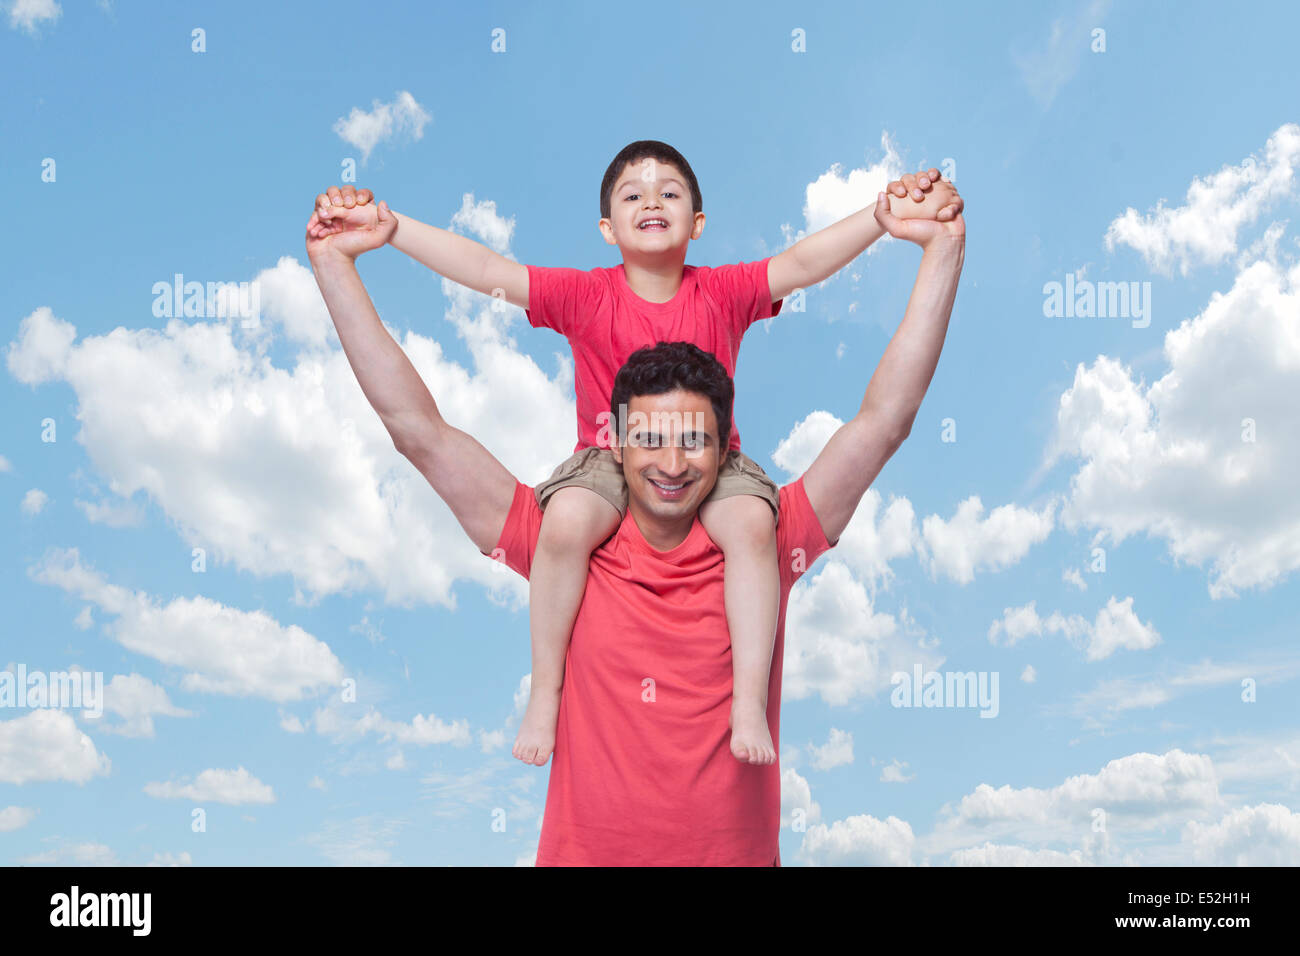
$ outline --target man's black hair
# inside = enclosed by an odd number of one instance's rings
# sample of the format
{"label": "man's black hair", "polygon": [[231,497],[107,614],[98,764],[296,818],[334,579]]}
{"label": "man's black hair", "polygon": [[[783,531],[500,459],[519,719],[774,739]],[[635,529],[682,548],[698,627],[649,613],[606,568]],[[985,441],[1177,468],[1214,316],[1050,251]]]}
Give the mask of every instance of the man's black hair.
{"label": "man's black hair", "polygon": [[619,445],[625,444],[627,436],[622,431],[627,417],[619,418],[620,405],[627,405],[632,397],[663,394],[679,389],[702,394],[709,398],[717,421],[720,453],[725,455],[729,442],[735,384],[726,369],[714,355],[689,342],[659,342],[654,346],[641,348],[631,354],[616,376],[611,395],[611,412]]}
{"label": "man's black hair", "polygon": [[631,143],[623,148],[609,165],[602,180],[600,192],[600,206],[601,218],[611,218],[612,192],[627,165],[641,162],[648,159],[673,165],[685,178],[692,198],[692,214],[702,211],[702,197],[696,176],[684,157],[673,147],[663,142],[652,140],[644,140]]}

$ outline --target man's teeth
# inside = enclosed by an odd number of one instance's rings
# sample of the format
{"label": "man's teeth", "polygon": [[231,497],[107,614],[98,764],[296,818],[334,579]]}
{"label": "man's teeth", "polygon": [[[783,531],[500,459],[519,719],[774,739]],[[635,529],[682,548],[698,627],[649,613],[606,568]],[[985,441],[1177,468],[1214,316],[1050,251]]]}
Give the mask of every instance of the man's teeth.
{"label": "man's teeth", "polygon": [[651,479],[652,483],[665,490],[677,490],[684,487],[685,482],[670,485]]}

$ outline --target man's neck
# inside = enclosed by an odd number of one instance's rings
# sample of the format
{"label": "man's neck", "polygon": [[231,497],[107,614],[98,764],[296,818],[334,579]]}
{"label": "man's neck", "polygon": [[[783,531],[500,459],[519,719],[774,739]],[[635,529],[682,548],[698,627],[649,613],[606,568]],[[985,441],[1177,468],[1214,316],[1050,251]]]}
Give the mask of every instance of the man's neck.
{"label": "man's neck", "polygon": [[684,249],[680,257],[663,258],[652,261],[641,261],[625,258],[624,263],[624,273],[629,287],[635,294],[649,302],[659,304],[670,301],[676,294],[682,283],[684,268]]}
{"label": "man's neck", "polygon": [[694,523],[696,513],[668,521],[642,511],[631,502],[629,508],[632,517],[640,533],[650,547],[661,552],[670,551],[683,543],[689,534]]}

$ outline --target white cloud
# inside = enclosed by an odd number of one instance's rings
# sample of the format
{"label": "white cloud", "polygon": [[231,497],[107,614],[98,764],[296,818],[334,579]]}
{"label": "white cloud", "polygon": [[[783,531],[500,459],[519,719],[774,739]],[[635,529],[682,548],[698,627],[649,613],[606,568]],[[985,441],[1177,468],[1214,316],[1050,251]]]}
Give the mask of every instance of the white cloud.
{"label": "white cloud", "polygon": [[316,694],[326,686],[337,685],[343,676],[342,665],[326,645],[296,625],[284,627],[263,611],[245,612],[203,597],[176,598],[164,605],[143,592],[133,592],[107,582],[102,574],[83,564],[77,549],[51,549],[40,563],[28,571],[35,580],[60,587],[117,618],[105,627],[112,637],[128,649],[187,671],[180,684],[185,690],[264,698],[282,703]]}
{"label": "white cloud", "polygon": [[1,455],[0,456],[0,473],[4,473],[12,471],[12,466],[8,459]]}
{"label": "white cloud", "polygon": [[[874,207],[878,193],[891,181],[899,178],[903,172],[900,156],[892,139],[886,130],[881,136],[882,159],[871,165],[855,168],[844,174],[842,166],[838,162],[806,187],[803,211],[804,225],[801,231],[808,236],[861,209]],[[791,224],[783,224],[782,229],[787,247],[799,238]],[[868,253],[874,251],[881,243],[877,242],[868,248]]]}
{"label": "white cloud", "polygon": [[145,866],[152,867],[184,867],[193,866],[193,861],[188,851],[183,851],[178,854],[166,853],[155,853],[153,859]]}
{"label": "white cloud", "polygon": [[282,713],[280,716],[280,728],[289,733],[305,733],[306,727],[299,717],[290,713]]}
{"label": "white cloud", "polygon": [[808,747],[814,768],[821,770],[828,770],[838,766],[852,764],[854,759],[853,748],[853,738],[852,733],[835,728],[831,728],[827,742],[819,746],[812,745]]}
{"label": "white cloud", "polygon": [[140,504],[132,501],[115,500],[103,500],[96,503],[74,498],[74,503],[84,514],[88,521],[114,528],[134,527],[142,524],[144,519],[144,511]]}
{"label": "white cloud", "polygon": [[901,762],[895,759],[883,767],[880,778],[881,782],[890,783],[905,783],[915,779],[915,774],[907,775],[903,769],[910,765],[905,761]]}
{"label": "white cloud", "polygon": [[1056,610],[1046,618],[1039,617],[1033,600],[1021,607],[1004,608],[1004,618],[989,625],[988,636],[990,643],[1011,646],[1028,636],[1040,636],[1044,633],[1063,634],[1072,644],[1085,650],[1087,659],[1093,661],[1107,658],[1118,649],[1145,650],[1160,644],[1160,635],[1150,622],[1143,624],[1132,609],[1133,600],[1131,596],[1120,602],[1113,595],[1097,613],[1095,622],[1091,623],[1077,613],[1067,617]]}
{"label": "white cloud", "polygon": [[38,25],[47,22],[51,23],[59,18],[62,12],[60,5],[54,0],[11,0],[8,8],[10,29],[20,29],[30,34],[36,34]]}
{"label": "white cloud", "polygon": [[500,749],[506,744],[506,735],[504,730],[500,729],[490,731],[480,730],[479,735],[480,749],[485,753],[490,753]]}
{"label": "white cloud", "polygon": [[78,729],[72,715],[55,709],[38,709],[18,718],[0,722],[0,783],[19,784],[59,780],[82,784],[96,776],[108,774],[112,762],[97,750],[91,738]]}
{"label": "white cloud", "polygon": [[306,837],[307,842],[313,845],[336,866],[385,866],[395,864],[391,851],[397,844],[399,831],[407,825],[407,821],[399,819],[385,819],[376,815],[355,818],[347,822],[327,821],[322,830]]}
{"label": "white cloud", "polygon": [[[1262,161],[1251,157],[1238,166],[1227,166],[1205,178],[1195,177],[1187,191],[1185,205],[1165,208],[1163,198],[1145,217],[1130,207],[1109,225],[1105,238],[1108,251],[1123,243],[1141,254],[1149,267],[1168,276],[1175,263],[1186,276],[1194,266],[1221,264],[1237,251],[1239,233],[1281,199],[1293,195],[1296,167],[1300,162],[1300,125],[1291,122],[1278,128],[1266,142]],[[1268,252],[1268,234],[1263,245],[1254,247],[1257,252]],[[1274,249],[1281,230],[1270,232]]]}
{"label": "white cloud", "polygon": [[1079,591],[1087,591],[1087,584],[1079,570],[1075,568],[1068,568],[1063,571],[1062,580],[1075,586]]}
{"label": "white cloud", "polygon": [[320,776],[316,775],[310,779],[307,785],[310,788],[324,791],[326,787],[325,781]]}
{"label": "white cloud", "polygon": [[203,771],[191,782],[148,782],[143,791],[150,796],[161,799],[184,799],[196,802],[215,802],[229,805],[266,804],[276,802],[273,789],[250,774],[243,766],[235,770],[219,769],[208,769]]}
{"label": "white cloud", "polygon": [[1294,867],[1300,865],[1300,814],[1280,804],[1261,804],[1232,810],[1217,823],[1206,825],[1194,820],[1187,823],[1183,836],[1184,842],[1190,845],[1193,860],[1198,865],[1221,866],[1275,866]]}
{"label": "white cloud", "polygon": [[388,719],[372,708],[356,718],[345,715],[343,705],[318,708],[311,721],[318,733],[339,740],[355,739],[375,733],[381,742],[393,741],[399,744],[422,746],[451,743],[456,746],[465,746],[473,742],[468,720],[445,721],[432,714],[427,716],[418,714],[408,723]]}
{"label": "white cloud", "polygon": [[34,488],[26,492],[20,504],[20,510],[25,514],[30,515],[34,515],[38,514],[42,511],[49,500],[48,496],[44,491]]}
{"label": "white cloud", "polygon": [[999,506],[983,518],[984,506],[978,496],[970,496],[959,504],[953,518],[948,522],[936,515],[927,516],[922,523],[922,536],[925,545],[920,559],[934,577],[939,572],[962,584],[972,581],[976,570],[1002,570],[1020,561],[1032,546],[1045,540],[1052,530],[1056,501],[1049,502],[1041,512],[1011,504]]}
{"label": "white cloud", "polygon": [[1032,665],[1026,665],[1020,676],[1020,681],[1027,683],[1034,683],[1037,678],[1037,673],[1035,669]]}
{"label": "white cloud", "polygon": [[120,864],[113,850],[105,844],[90,842],[75,844],[64,842],[58,847],[41,853],[19,858],[18,862],[23,865],[73,866],[80,867],[116,867]]}
{"label": "white cloud", "polygon": [[1091,55],[1092,30],[1104,26],[1103,20],[1110,6],[1109,0],[1093,0],[1087,6],[1078,8],[1070,15],[1054,20],[1046,42],[1034,41],[1031,51],[1014,55],[1015,62],[1030,93],[1044,109],[1049,107],[1062,87],[1075,75],[1084,57]]}
{"label": "white cloud", "polygon": [[464,193],[462,199],[462,206],[453,216],[451,220],[452,231],[475,235],[483,242],[499,254],[508,255],[515,226],[514,216],[507,220],[497,213],[495,202],[490,200],[475,202],[473,193]]}
{"label": "white cloud", "polygon": [[173,705],[164,688],[136,673],[128,675],[116,675],[104,688],[104,711],[122,718],[122,723],[115,726],[105,724],[96,727],[108,733],[116,733],[124,736],[152,738],[156,734],[152,719],[156,716],[189,717],[192,713]]}
{"label": "white cloud", "polygon": [[791,591],[787,608],[784,655],[783,700],[796,700],[817,694],[830,705],[842,705],[890,688],[890,676],[897,671],[910,671],[918,662],[925,670],[937,667],[944,658],[925,649],[919,641],[919,631],[904,609],[899,616],[875,612],[865,589],[842,562],[831,561],[811,580],[801,579]]}
{"label": "white cloud", "polygon": [[1136,533],[1163,540],[1175,561],[1209,566],[1208,592],[1214,598],[1236,596],[1241,589],[1272,587],[1300,566],[1300,497],[1295,495],[1295,475],[1300,472],[1300,405],[1294,399],[1300,388],[1300,264],[1284,274],[1274,263],[1258,261],[1241,271],[1227,294],[1215,294],[1203,312],[1165,335],[1163,351],[1169,370],[1148,388],[1117,360],[1100,355],[1089,368],[1079,364],[1072,386],[1060,397],[1055,432],[1047,454],[1048,465],[1065,456],[1080,458],[1061,517],[1066,529],[1095,528],[1094,545],[1108,539],[1117,545]]}
{"label": "white cloud", "polygon": [[1049,849],[1039,849],[1033,850],[1020,846],[986,843],[980,846],[967,848],[955,851],[950,856],[950,865],[957,866],[1005,867],[1010,866],[1028,867],[1057,866],[1087,866],[1092,864],[1086,860],[1080,850],[1065,852]]}
{"label": "white cloud", "polygon": [[346,118],[338,118],[332,130],[346,142],[362,151],[363,161],[367,160],[373,149],[381,142],[402,139],[418,140],[422,138],[425,125],[432,120],[432,116],[423,109],[410,92],[401,90],[390,103],[382,103],[377,99],[372,101],[373,109],[368,112],[354,106]]}
{"label": "white cloud", "polygon": [[[1222,802],[1212,758],[1175,749],[1164,754],[1136,753],[1107,762],[1098,773],[1073,775],[1057,786],[1046,788],[979,785],[954,806],[945,804],[934,831],[922,841],[928,853],[945,853],[1010,836],[1024,843],[1073,845],[1092,863],[1118,854],[1114,841],[1117,834],[1128,837],[1153,832],[1217,810]],[[1098,819],[1104,822],[1103,829],[1093,830]]]}
{"label": "white cloud", "polygon": [[36,809],[10,805],[0,810],[0,833],[16,830],[25,826],[38,815]]}
{"label": "white cloud", "polygon": [[912,856],[915,840],[910,824],[892,815],[882,821],[870,815],[856,815],[833,822],[830,826],[819,824],[809,827],[800,849],[800,856],[810,865],[905,866],[913,864]]}
{"label": "white cloud", "polygon": [[[263,271],[262,311],[271,319],[250,332],[232,319],[188,323],[171,319],[163,330],[122,328],[75,342],[75,328],[40,308],[27,317],[9,352],[9,368],[23,382],[65,381],[77,396],[78,442],[113,493],[127,499],[137,492],[162,511],[187,548],[203,547],[209,560],[260,576],[291,575],[298,601],[367,588],[379,589],[386,604],[454,604],[456,579],[476,581],[499,599],[523,605],[527,583],[481,555],[422,475],[396,451],[381,421],[367,402],[340,347],[319,348],[323,306],[309,271],[282,259],[271,277]],[[571,449],[574,415],[571,360],[562,360],[553,378],[517,349],[507,331],[523,312],[513,307],[493,313],[490,298],[444,281],[448,306],[439,336],[453,331],[465,340],[473,363],[467,369],[448,358],[438,340],[412,332],[398,338],[450,423],[475,437],[524,483],[540,482]],[[292,367],[276,368],[264,354],[274,338],[285,334],[298,351]],[[488,235],[505,228],[482,202],[467,219]],[[58,348],[36,346],[56,338]]]}
{"label": "white cloud", "polygon": [[[800,822],[804,825],[815,823],[821,818],[820,806],[813,799],[808,781],[794,770],[787,768],[781,772],[781,810],[780,827],[789,829],[795,822]],[[800,817],[796,818],[796,811],[802,812]]]}

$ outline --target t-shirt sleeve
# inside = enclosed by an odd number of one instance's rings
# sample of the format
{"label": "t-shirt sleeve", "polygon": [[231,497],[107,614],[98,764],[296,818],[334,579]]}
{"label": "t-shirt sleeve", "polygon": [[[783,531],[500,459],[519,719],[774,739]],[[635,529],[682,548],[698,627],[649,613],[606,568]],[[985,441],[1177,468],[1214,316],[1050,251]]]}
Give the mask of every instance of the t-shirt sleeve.
{"label": "t-shirt sleeve", "polygon": [[827,539],[820,521],[806,493],[802,477],[781,487],[779,491],[779,517],[777,532],[782,577],[787,587],[793,584],[819,557],[833,546]]}
{"label": "t-shirt sleeve", "polygon": [[778,315],[784,300],[772,302],[768,280],[769,257],[757,261],[731,264],[700,270],[703,274],[696,280],[704,283],[707,291],[721,309],[731,317],[738,331],[743,333],[754,321]]}
{"label": "t-shirt sleeve", "polygon": [[543,267],[528,265],[529,287],[529,307],[525,310],[529,323],[535,328],[549,328],[567,336],[577,330],[582,319],[593,313],[595,300],[599,294],[598,281],[593,273],[567,267]]}
{"label": "t-shirt sleeve", "polygon": [[541,524],[542,512],[536,501],[534,488],[516,480],[515,494],[504,526],[497,544],[491,553],[481,552],[494,559],[501,562],[527,579],[529,575]]}

